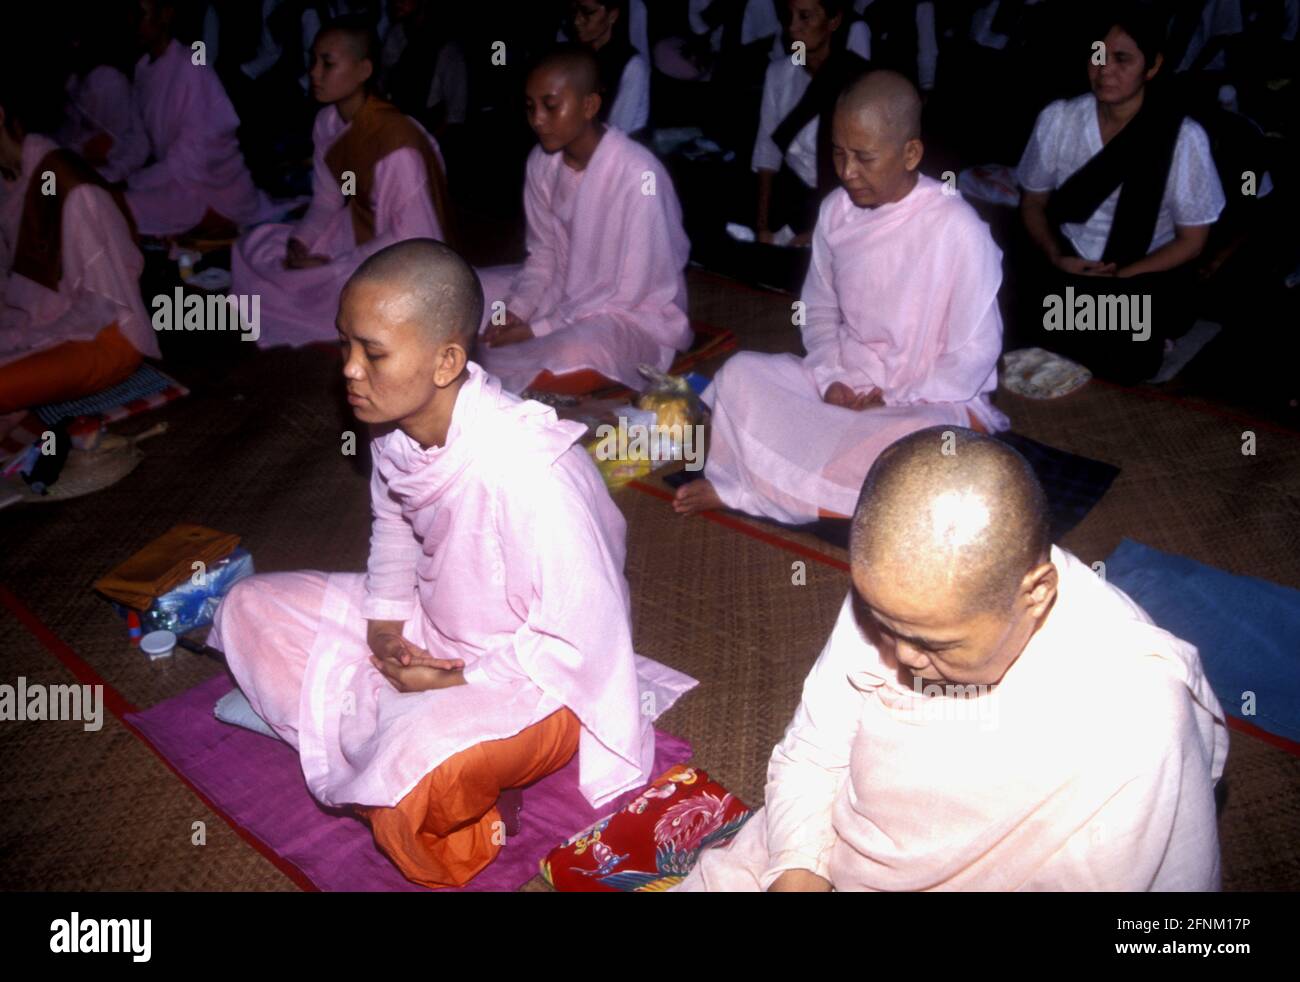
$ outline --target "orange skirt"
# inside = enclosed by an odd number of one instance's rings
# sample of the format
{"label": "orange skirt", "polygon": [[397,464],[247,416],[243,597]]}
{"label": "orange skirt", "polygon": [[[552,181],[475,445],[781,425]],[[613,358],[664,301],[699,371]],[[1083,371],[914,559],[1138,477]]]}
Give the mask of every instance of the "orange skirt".
{"label": "orange skirt", "polygon": [[376,843],[409,880],[431,888],[463,886],[496,857],[505,841],[504,824],[495,805],[503,790],[525,786],[565,766],[577,750],[581,724],[567,707],[511,737],[479,744],[451,756],[422,779],[413,790],[392,807],[357,808],[357,812],[370,824]]}
{"label": "orange skirt", "polygon": [[105,328],[92,340],[65,342],[0,367],[0,413],[79,398],[99,392],[128,378],[140,365],[143,357],[121,333],[115,322]]}

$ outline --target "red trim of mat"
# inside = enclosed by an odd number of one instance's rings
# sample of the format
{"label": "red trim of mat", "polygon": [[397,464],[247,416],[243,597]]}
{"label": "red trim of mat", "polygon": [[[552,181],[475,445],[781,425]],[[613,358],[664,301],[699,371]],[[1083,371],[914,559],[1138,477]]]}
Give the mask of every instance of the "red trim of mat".
{"label": "red trim of mat", "polygon": [[1230,715],[1225,714],[1228,727],[1256,738],[1294,756],[1300,757],[1300,744],[1262,729],[1255,725]]}
{"label": "red trim of mat", "polygon": [[[697,513],[698,517],[706,519],[765,543],[845,572],[849,570],[849,565],[843,561],[764,530],[745,521],[720,511],[706,511]],[[638,480],[631,480],[628,485],[638,490],[664,501],[671,502],[674,497],[672,493]]]}
{"label": "red trim of mat", "polygon": [[82,685],[103,685],[104,704],[120,722],[161,760],[183,784],[242,839],[252,846],[301,889],[308,892],[319,892],[319,888],[295,865],[275,852],[252,833],[238,823],[176,768],[158,749],[125,715],[140,711],[129,702],[90,665],[57,636],[14,594],[0,583],[0,602],[44,648],[68,669]]}

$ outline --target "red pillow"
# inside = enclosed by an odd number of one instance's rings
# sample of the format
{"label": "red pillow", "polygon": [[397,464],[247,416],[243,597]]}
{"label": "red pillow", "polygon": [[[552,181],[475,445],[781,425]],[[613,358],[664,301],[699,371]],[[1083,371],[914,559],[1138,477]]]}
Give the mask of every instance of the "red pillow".
{"label": "red pillow", "polygon": [[541,873],[557,891],[658,891],[668,889],[682,881],[696,863],[700,850],[729,841],[752,814],[749,808],[701,770],[677,764],[653,782],[625,808],[576,834],[541,861]]}

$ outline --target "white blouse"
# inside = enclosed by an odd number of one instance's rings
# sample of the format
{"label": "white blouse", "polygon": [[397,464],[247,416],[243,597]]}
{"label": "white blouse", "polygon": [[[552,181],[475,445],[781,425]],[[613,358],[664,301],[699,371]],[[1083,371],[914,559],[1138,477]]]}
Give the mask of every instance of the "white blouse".
{"label": "white blouse", "polygon": [[618,92],[610,109],[608,122],[626,133],[633,133],[648,125],[650,112],[650,66],[646,57],[638,53],[632,55],[624,67],[620,81]]}
{"label": "white blouse", "polygon": [[811,81],[811,77],[804,67],[793,64],[789,56],[770,63],[767,68],[763,90],[758,131],[751,162],[753,171],[765,170],[780,171],[784,159],[795,174],[811,189],[817,186],[817,143],[818,121],[816,116],[799,131],[783,153],[773,140],[774,131],[803,96]]}
{"label": "white blouse", "polygon": [[[1018,182],[1029,192],[1053,192],[1103,148],[1095,98],[1089,93],[1072,99],[1054,101],[1041,112],[1017,169]],[[1215,223],[1226,204],[1225,198],[1204,128],[1188,117],[1181,126],[1148,254],[1175,239],[1175,226],[1200,226]],[[1084,223],[1064,223],[1060,229],[1083,259],[1101,260],[1112,227],[1121,189],[1120,185]]]}

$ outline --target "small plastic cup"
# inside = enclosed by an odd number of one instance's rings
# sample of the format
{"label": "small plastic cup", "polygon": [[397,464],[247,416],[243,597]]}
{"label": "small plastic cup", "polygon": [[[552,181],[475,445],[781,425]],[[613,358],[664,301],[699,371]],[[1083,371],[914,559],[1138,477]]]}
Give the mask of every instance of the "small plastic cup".
{"label": "small plastic cup", "polygon": [[173,653],[176,646],[177,638],[173,632],[165,630],[159,630],[148,633],[141,639],[140,648],[152,661],[170,657]]}

